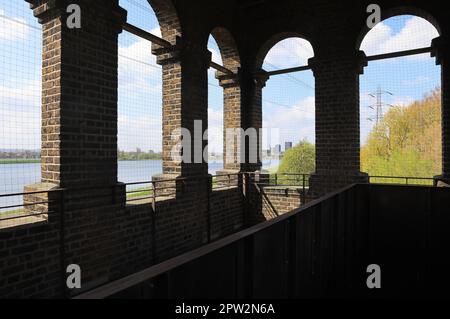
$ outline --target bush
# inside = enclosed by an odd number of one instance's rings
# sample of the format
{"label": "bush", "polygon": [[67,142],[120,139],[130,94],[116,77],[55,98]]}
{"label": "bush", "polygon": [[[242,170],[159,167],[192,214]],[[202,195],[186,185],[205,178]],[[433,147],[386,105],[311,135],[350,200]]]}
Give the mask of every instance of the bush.
{"label": "bush", "polygon": [[[307,141],[304,140],[291,149],[287,151],[284,155],[281,163],[278,169],[278,174],[311,174],[315,169],[315,146]],[[290,181],[295,177],[284,176],[280,175],[278,178],[279,183],[288,185],[295,184],[295,181]],[[301,181],[301,177],[298,177],[298,180],[296,184]]]}

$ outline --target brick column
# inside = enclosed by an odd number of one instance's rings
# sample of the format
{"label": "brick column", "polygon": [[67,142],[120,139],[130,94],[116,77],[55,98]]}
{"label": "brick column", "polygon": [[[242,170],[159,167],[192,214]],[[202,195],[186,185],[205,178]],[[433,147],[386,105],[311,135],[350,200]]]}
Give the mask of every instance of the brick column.
{"label": "brick column", "polygon": [[[210,66],[212,55],[205,47],[192,43],[186,43],[183,45],[182,56],[182,109],[181,117],[183,127],[189,130],[192,136],[191,151],[191,163],[183,163],[182,168],[182,176],[204,176],[208,175],[207,151],[205,154],[206,159],[200,154],[205,151],[208,144],[208,140],[202,140],[201,143],[194,143],[194,139],[200,140],[202,135],[204,135],[208,128],[208,70]],[[194,125],[195,121],[202,121],[202,133],[194,131]],[[196,161],[201,159],[201,163]]]}
{"label": "brick column", "polygon": [[171,48],[165,48],[156,44],[152,44],[152,52],[157,58],[157,63],[162,66],[162,80],[163,84],[162,89],[163,95],[162,100],[163,116],[162,114],[163,138],[163,174],[153,176],[153,180],[165,180],[179,177],[181,174],[182,163],[177,163],[172,157],[172,150],[180,140],[172,140],[172,133],[177,129],[182,128],[182,121],[181,117],[182,111],[182,71],[180,54],[181,46],[181,39],[177,38],[178,43],[173,44]]}
{"label": "brick column", "polygon": [[316,170],[310,180],[311,191],[314,195],[319,196],[349,184],[367,182],[368,178],[366,174],[360,172],[360,133],[359,98],[359,76],[362,72],[365,65],[364,53],[360,51],[349,53],[335,53],[329,56],[311,58],[309,62],[315,75],[316,89]]}
{"label": "brick column", "polygon": [[[216,77],[219,81],[219,85],[223,88],[224,109],[223,134],[223,152],[224,170],[217,173],[219,174],[236,173],[241,171],[240,151],[241,151],[239,135],[238,133],[243,126],[241,104],[241,87],[240,74],[239,71],[233,74],[224,74],[221,72],[216,72]],[[232,131],[237,134],[231,134]]]}
{"label": "brick column", "polygon": [[449,184],[450,182],[450,51],[449,47],[450,43],[448,39],[441,36],[433,40],[432,45],[433,49],[432,56],[436,57],[436,61],[437,65],[441,65],[441,73],[442,71],[441,80],[442,104],[442,171],[443,175],[436,177],[436,180],[441,180]]}
{"label": "brick column", "polygon": [[[253,73],[248,71],[242,72],[242,89],[243,103],[242,110],[244,111],[243,118],[243,124],[242,128],[245,130],[251,129],[255,129],[257,133],[259,142],[257,143],[246,143],[245,148],[245,157],[241,166],[241,171],[252,172],[261,170],[262,164],[262,144],[261,146],[262,138],[261,134],[262,124],[262,92],[269,77],[264,70],[260,69]],[[249,163],[249,157],[252,153],[257,155],[257,163]]]}
{"label": "brick column", "polygon": [[[79,0],[73,1],[27,0],[43,27],[42,111],[42,184],[25,187],[27,191],[49,189],[59,186],[66,188],[88,187],[92,186],[109,188],[117,186],[117,103],[118,35],[122,30],[121,26],[126,17],[126,12],[118,6],[118,0],[101,0],[95,1]],[[81,29],[69,29],[65,23],[69,15],[65,12],[70,3],[78,4],[81,8]]]}
{"label": "brick column", "polygon": [[[184,42],[178,36],[172,46],[167,48],[154,44],[152,48],[152,53],[157,56],[157,63],[163,67],[163,173],[152,177],[154,181],[163,180],[173,180],[180,177],[207,176],[208,166],[203,157],[203,151],[207,145],[207,140],[201,139],[208,127],[207,114],[208,97],[207,72],[211,59],[211,53],[205,49],[202,49]],[[180,157],[173,157],[174,151],[183,144],[182,155],[190,151],[190,163],[183,162]],[[182,141],[181,128],[190,131],[190,150],[186,149],[187,145]],[[201,121],[201,131],[194,132],[195,121]],[[174,182],[157,183],[166,187]]]}
{"label": "brick column", "polygon": [[[35,15],[43,25],[42,132],[42,183],[51,183],[65,187],[97,185],[103,186],[114,185],[117,181],[117,69],[118,35],[121,31],[121,25],[127,13],[118,6],[118,1],[102,0],[93,2],[84,0],[72,1],[57,1],[27,0],[31,5]],[[82,24],[80,29],[69,29],[66,25],[67,14],[66,9],[71,2],[81,6],[81,20]]]}

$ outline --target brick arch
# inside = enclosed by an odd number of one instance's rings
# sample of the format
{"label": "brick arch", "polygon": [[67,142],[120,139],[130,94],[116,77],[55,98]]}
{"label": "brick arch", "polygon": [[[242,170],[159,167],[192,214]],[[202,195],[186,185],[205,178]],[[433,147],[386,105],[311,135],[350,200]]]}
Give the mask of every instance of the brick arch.
{"label": "brick arch", "polygon": [[[384,21],[395,16],[408,15],[416,16],[424,19],[434,26],[440,35],[442,34],[440,26],[437,20],[434,16],[427,12],[419,8],[403,6],[399,7],[396,7],[388,9],[382,9],[381,14],[381,20]],[[365,23],[363,28],[357,38],[355,49],[359,50],[364,39],[371,30]]]}
{"label": "brick arch", "polygon": [[274,46],[278,43],[284,40],[291,38],[298,38],[306,40],[313,46],[313,51],[315,52],[314,46],[312,44],[310,40],[305,37],[301,34],[296,32],[285,32],[274,35],[268,41],[266,41],[260,49],[257,55],[255,60],[254,69],[257,70],[261,69],[264,63],[264,61],[267,55]]}
{"label": "brick arch", "polygon": [[234,72],[236,72],[241,65],[241,61],[238,49],[234,38],[230,32],[226,28],[220,27],[215,27],[211,32],[211,34],[215,40],[219,48],[223,63],[224,66]]}
{"label": "brick arch", "polygon": [[177,43],[176,42],[176,37],[181,37],[182,33],[181,26],[176,9],[171,0],[147,0],[150,5],[155,13],[160,26],[162,37],[166,40],[173,44]]}

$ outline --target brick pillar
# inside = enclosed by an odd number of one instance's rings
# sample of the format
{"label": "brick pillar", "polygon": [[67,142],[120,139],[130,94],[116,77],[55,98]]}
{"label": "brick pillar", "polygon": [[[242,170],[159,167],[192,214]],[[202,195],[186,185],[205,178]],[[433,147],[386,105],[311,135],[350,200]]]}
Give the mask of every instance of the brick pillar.
{"label": "brick pillar", "polygon": [[[202,140],[201,135],[204,135],[208,128],[208,68],[209,70],[212,55],[210,51],[203,47],[197,47],[196,44],[187,43],[183,46],[182,57],[182,110],[181,117],[183,127],[189,130],[192,136],[191,151],[191,164],[183,163],[182,168],[182,176],[206,176],[208,173],[207,152],[206,148],[208,144],[207,139],[194,143],[195,134],[198,140]],[[194,125],[195,121],[202,121],[201,133],[194,131]],[[206,159],[201,155],[204,150]],[[202,162],[195,163],[199,158]]]}
{"label": "brick pillar", "polygon": [[[203,156],[203,151],[207,145],[207,140],[203,140],[202,137],[208,127],[207,115],[208,95],[207,82],[208,84],[207,73],[211,59],[211,53],[205,49],[202,49],[184,42],[178,37],[172,47],[166,48],[153,44],[152,49],[153,54],[157,56],[157,63],[162,65],[163,71],[163,173],[152,177],[154,181],[176,179],[180,177],[207,176],[208,166]],[[181,146],[181,128],[188,130],[191,134],[190,145],[190,150],[186,149],[186,144],[183,143],[183,153],[190,151],[190,163],[183,162],[180,158],[173,158],[173,151],[177,146]],[[201,121],[201,131],[194,132],[195,121]]]}
{"label": "brick pillar", "polygon": [[157,58],[157,63],[162,66],[162,80],[163,84],[162,89],[163,94],[162,103],[163,113],[162,117],[163,123],[163,174],[153,176],[153,180],[164,180],[178,178],[181,174],[181,163],[175,162],[172,158],[172,150],[178,142],[172,139],[172,134],[176,129],[180,129],[182,126],[181,113],[182,115],[182,71],[180,55],[181,46],[180,41],[177,37],[178,43],[173,44],[171,48],[165,48],[152,43],[152,52]]}
{"label": "brick pillar", "polygon": [[[35,187],[41,190],[44,184],[50,189],[55,186],[68,188],[94,186],[111,187],[117,185],[117,103],[118,35],[122,30],[121,26],[126,17],[126,11],[120,8],[117,0],[107,0],[89,1],[85,0],[69,1],[27,0],[43,27],[42,113],[42,184]],[[77,4],[81,7],[81,29],[69,29],[66,24],[67,17],[67,6],[72,3]]]}
{"label": "brick pillar", "polygon": [[80,29],[69,29],[66,25],[67,14],[66,9],[70,2],[65,1],[56,1],[28,0],[36,16],[43,25],[42,144],[42,182],[52,183],[67,187],[95,185],[114,185],[117,181],[117,69],[118,35],[121,31],[121,25],[127,13],[118,6],[118,1],[102,0],[93,2],[83,0],[71,1],[81,6],[81,20],[82,24]]}
{"label": "brick pillar", "polygon": [[448,184],[450,183],[450,57],[449,40],[441,36],[433,40],[432,45],[433,49],[432,56],[436,58],[436,64],[441,66],[441,81],[442,103],[442,175],[435,177],[436,181],[441,180]]}
{"label": "brick pillar", "polygon": [[[242,153],[244,158],[241,167],[241,171],[252,172],[261,170],[262,164],[262,138],[261,134],[262,124],[262,92],[269,77],[264,70],[261,69],[254,73],[246,71],[242,73],[242,100],[243,104],[242,109],[244,113],[242,122],[244,123],[242,127],[244,130],[255,129],[257,133],[259,142],[257,143],[245,143],[245,153]],[[252,154],[256,154],[257,158],[257,163],[249,163],[249,156]],[[242,70],[248,70],[243,68]]]}
{"label": "brick pillar", "polygon": [[314,195],[319,196],[349,184],[356,183],[364,183],[368,181],[368,175],[360,172],[360,133],[359,98],[359,76],[362,72],[365,65],[364,53],[360,51],[351,53],[335,53],[329,56],[312,58],[309,62],[315,75],[316,87],[316,170],[310,180],[311,191]]}
{"label": "brick pillar", "polygon": [[[241,151],[239,134],[238,133],[243,126],[241,104],[241,87],[240,74],[239,71],[233,74],[224,74],[221,72],[216,72],[216,77],[219,81],[219,85],[223,88],[224,102],[224,125],[223,138],[224,170],[217,173],[219,174],[236,173],[241,171],[240,151]],[[231,134],[231,131],[235,132],[237,134]]]}

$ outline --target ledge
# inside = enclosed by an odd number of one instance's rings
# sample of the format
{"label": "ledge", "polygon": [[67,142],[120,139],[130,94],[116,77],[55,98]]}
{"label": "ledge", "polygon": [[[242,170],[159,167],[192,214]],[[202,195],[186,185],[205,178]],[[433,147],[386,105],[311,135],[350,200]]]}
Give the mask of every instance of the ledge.
{"label": "ledge", "polygon": [[[45,214],[37,216],[29,216],[25,213],[17,213],[7,217],[10,218],[15,218],[13,219],[9,219],[0,221],[0,231],[10,231],[24,229],[37,226],[48,225],[48,220]],[[1,212],[0,215],[1,217]]]}

